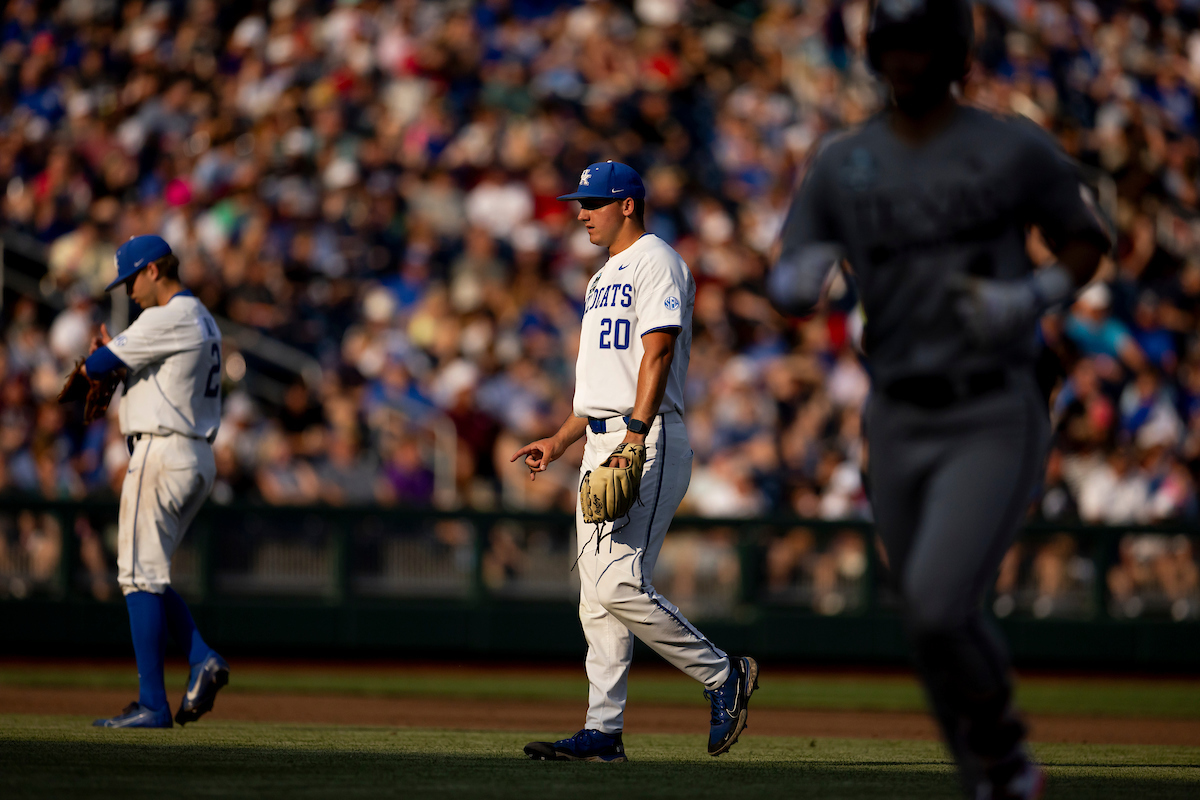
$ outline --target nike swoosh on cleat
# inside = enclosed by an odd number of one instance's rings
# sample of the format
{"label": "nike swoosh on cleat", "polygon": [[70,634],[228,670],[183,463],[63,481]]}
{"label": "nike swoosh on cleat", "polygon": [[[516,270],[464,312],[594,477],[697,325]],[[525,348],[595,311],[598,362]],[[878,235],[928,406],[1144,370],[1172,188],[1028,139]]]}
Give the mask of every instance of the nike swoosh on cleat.
{"label": "nike swoosh on cleat", "polygon": [[199,694],[199,687],[200,681],[198,678],[194,685],[188,689],[185,696],[187,700],[191,701],[197,698]]}

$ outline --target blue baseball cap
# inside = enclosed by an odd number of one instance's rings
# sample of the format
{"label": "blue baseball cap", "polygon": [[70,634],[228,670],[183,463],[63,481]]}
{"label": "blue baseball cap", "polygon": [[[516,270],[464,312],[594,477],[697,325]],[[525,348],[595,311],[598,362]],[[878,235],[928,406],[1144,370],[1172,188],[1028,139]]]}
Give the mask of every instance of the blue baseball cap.
{"label": "blue baseball cap", "polygon": [[561,201],[606,198],[612,200],[630,198],[637,200],[645,199],[645,188],[639,175],[634,169],[622,163],[611,161],[592,164],[581,173],[577,192],[557,197]]}
{"label": "blue baseball cap", "polygon": [[133,277],[150,263],[171,253],[171,249],[165,240],[156,235],[144,235],[132,237],[117,249],[115,258],[118,274],[116,279],[106,287],[106,291],[110,291]]}

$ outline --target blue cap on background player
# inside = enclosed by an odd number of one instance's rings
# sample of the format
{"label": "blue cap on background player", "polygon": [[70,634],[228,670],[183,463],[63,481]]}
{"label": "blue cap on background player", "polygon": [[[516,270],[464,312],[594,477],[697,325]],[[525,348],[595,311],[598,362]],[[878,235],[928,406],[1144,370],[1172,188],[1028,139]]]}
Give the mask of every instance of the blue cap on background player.
{"label": "blue cap on background player", "polygon": [[144,235],[132,237],[117,249],[115,258],[118,272],[117,278],[105,288],[110,291],[131,278],[150,263],[171,253],[171,249],[165,240],[156,235]]}
{"label": "blue cap on background player", "polygon": [[577,192],[557,197],[561,201],[604,198],[613,199],[622,199],[629,198],[640,200],[645,198],[645,188],[639,174],[630,167],[622,163],[610,161],[590,165],[581,173]]}

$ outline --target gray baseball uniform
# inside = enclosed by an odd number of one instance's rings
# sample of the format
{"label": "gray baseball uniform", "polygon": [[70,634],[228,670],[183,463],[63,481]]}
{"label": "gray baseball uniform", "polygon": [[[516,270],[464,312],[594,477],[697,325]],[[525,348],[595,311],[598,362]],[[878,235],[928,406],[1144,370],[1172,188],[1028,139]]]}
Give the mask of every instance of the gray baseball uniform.
{"label": "gray baseball uniform", "polygon": [[[1021,736],[1020,723],[1006,711],[1011,693],[1007,653],[981,612],[981,600],[1017,530],[1042,469],[1050,435],[1047,413],[1032,371],[1037,349],[1035,329],[1001,347],[974,346],[954,308],[951,276],[964,274],[1010,281],[1028,276],[1033,268],[1025,249],[1027,226],[1037,226],[1053,247],[1081,237],[1107,246],[1107,235],[1074,168],[1049,137],[1031,123],[960,106],[945,129],[920,146],[898,139],[882,115],[827,143],[816,156],[795,198],[784,229],[781,260],[769,279],[772,298],[782,309],[801,314],[813,310],[832,265],[844,257],[860,294],[867,321],[863,343],[874,386],[863,420],[869,445],[869,484],[878,532],[886,548],[892,580],[904,599],[906,621],[929,698],[965,773],[977,770],[969,754],[1002,753]],[[996,718],[1008,719],[997,731]]]}

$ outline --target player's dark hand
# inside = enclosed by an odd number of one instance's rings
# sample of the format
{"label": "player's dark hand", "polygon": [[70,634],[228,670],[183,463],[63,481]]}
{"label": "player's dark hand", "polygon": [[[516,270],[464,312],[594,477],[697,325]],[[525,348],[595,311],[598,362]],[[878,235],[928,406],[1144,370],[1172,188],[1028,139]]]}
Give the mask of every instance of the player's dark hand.
{"label": "player's dark hand", "polygon": [[806,317],[816,312],[834,273],[834,267],[844,255],[841,248],[835,245],[819,244],[808,247],[795,260],[779,262],[767,276],[767,296],[776,310],[785,315],[797,317]]}
{"label": "player's dark hand", "polygon": [[980,278],[959,274],[951,277],[950,288],[954,310],[972,342],[981,347],[996,347],[1033,332],[1032,326],[1040,311],[1037,295],[1027,280],[1005,281]]}

